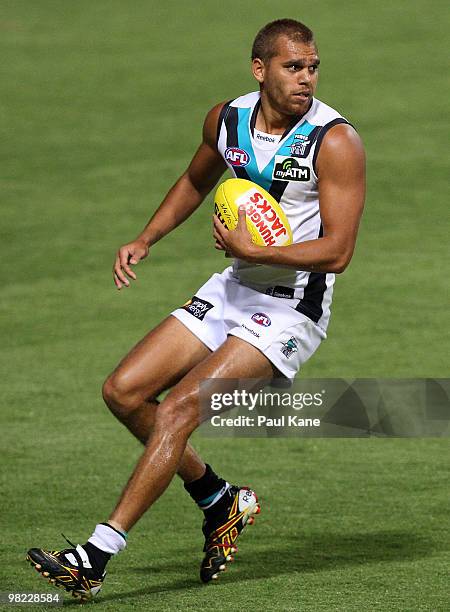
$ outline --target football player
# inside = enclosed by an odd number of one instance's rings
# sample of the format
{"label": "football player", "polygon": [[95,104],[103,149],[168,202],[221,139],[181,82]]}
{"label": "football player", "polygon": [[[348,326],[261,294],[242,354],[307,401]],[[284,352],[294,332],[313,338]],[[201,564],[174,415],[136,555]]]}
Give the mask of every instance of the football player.
{"label": "football player", "polygon": [[[127,533],[165,490],[176,473],[182,478],[186,490],[204,514],[203,529],[205,543],[200,575],[204,583],[216,578],[232,559],[238,536],[260,510],[254,491],[231,484],[202,460],[188,441],[202,419],[199,409],[199,385],[206,379],[252,379],[263,383],[277,376],[292,379],[326,336],[335,275],[344,272],[352,257],[364,201],[365,185],[364,148],[356,131],[341,114],[315,97],[320,60],[313,34],[305,24],[284,18],[268,24],[256,35],[252,50],[252,70],[259,89],[216,106],[206,115],[201,143],[184,174],[174,184],[143,231],[133,241],[119,248],[112,273],[117,290],[128,286],[137,277],[133,267],[148,256],[150,248],[194,213],[228,168],[234,177],[249,179],[267,190],[281,204],[293,231],[293,245],[261,247],[253,244],[246,226],[245,210],[240,210],[238,227],[230,232],[215,218],[213,233],[217,248],[234,257],[233,265],[208,280],[184,307],[177,309],[147,335],[125,357],[104,383],[103,396],[112,413],[146,446],[114,510],[104,523],[99,523],[86,543],[57,552],[33,547],[27,554],[32,564],[44,576],[84,599],[96,594],[101,587],[109,559],[126,547]],[[160,404],[157,396],[170,388]]]}

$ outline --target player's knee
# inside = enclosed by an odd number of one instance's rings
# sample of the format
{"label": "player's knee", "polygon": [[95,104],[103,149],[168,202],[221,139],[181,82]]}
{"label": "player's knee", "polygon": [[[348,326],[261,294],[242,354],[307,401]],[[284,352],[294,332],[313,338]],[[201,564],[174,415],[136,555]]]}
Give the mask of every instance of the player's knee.
{"label": "player's knee", "polygon": [[197,403],[194,398],[172,399],[170,397],[165,399],[158,408],[156,414],[155,425],[155,429],[167,433],[174,433],[183,432],[189,435],[195,430],[199,423]]}
{"label": "player's knee", "polygon": [[126,378],[117,373],[112,373],[104,383],[102,389],[102,393],[104,401],[111,411],[117,418],[121,419],[125,418],[142,404],[142,399],[139,393],[132,389],[127,382]]}

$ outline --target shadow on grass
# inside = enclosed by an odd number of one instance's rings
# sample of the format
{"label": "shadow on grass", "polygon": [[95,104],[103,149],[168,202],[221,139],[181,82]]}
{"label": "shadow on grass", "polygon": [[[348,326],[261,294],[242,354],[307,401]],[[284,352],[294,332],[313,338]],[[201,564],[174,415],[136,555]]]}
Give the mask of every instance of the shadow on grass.
{"label": "shadow on grass", "polygon": [[[181,579],[170,581],[153,586],[150,586],[135,590],[109,594],[103,594],[103,592],[95,599],[94,603],[98,605],[109,602],[118,602],[122,600],[128,600],[159,593],[179,591],[192,591],[195,589],[205,589],[204,585],[191,579]],[[64,601],[64,607],[69,606],[76,606],[85,605],[74,599],[68,599]],[[147,568],[146,573],[153,571],[153,568]],[[187,569],[184,564],[183,569]],[[181,570],[178,568],[178,572]]]}
{"label": "shadow on grass", "polygon": [[[359,533],[346,535],[332,534],[308,534],[280,542],[274,540],[272,544],[263,548],[249,544],[238,558],[238,566],[225,577],[228,584],[253,580],[259,580],[286,574],[324,571],[345,566],[355,566],[381,562],[408,561],[427,556],[436,550],[436,546],[427,539],[417,534],[404,531],[383,531],[372,533]],[[179,576],[185,574],[187,566],[192,577],[192,565],[199,564],[201,560],[200,555],[190,554],[172,558],[172,561],[155,559],[152,564],[144,567],[129,567],[127,572],[146,574],[163,574],[166,578],[176,574],[177,579],[164,581],[160,584],[132,591],[101,596],[98,602],[117,601],[123,599],[131,599],[150,594],[182,590],[190,590],[205,587],[191,578],[180,579]]]}

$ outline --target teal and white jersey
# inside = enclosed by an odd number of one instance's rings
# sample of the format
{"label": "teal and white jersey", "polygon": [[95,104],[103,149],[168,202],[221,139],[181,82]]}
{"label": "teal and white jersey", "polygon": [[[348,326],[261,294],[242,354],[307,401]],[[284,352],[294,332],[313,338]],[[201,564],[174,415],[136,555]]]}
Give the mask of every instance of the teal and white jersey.
{"label": "teal and white jersey", "polygon": [[[224,105],[218,122],[217,143],[218,150],[234,176],[255,182],[268,191],[281,205],[289,221],[295,243],[316,239],[322,236],[323,231],[319,208],[318,181],[315,164],[320,145],[327,130],[337,124],[347,122],[338,112],[315,98],[309,110],[295,125],[280,136],[262,133],[255,129],[256,118],[260,104],[260,92],[251,92]],[[235,258],[232,273],[242,284],[277,297],[295,298],[299,300],[296,309],[311,319],[323,329],[327,328],[335,274],[307,272],[283,266],[254,265]]]}

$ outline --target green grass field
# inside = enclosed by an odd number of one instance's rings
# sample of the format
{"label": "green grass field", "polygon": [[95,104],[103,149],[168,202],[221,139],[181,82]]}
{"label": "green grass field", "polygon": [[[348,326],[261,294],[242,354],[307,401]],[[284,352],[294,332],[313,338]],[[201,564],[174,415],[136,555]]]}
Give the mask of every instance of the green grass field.
{"label": "green grass field", "polygon": [[[115,249],[135,236],[189,160],[199,141],[203,116],[213,104],[254,89],[247,60],[254,33],[267,21],[287,15],[303,20],[316,31],[322,62],[318,97],[345,114],[362,135],[368,153],[368,198],[357,250],[350,268],[338,279],[328,339],[303,370],[304,377],[448,377],[448,278],[444,266],[449,259],[445,162],[447,147],[443,125],[450,90],[445,75],[446,4],[442,0],[401,2],[256,2],[107,1],[3,0],[0,10],[2,252],[1,343],[1,591],[53,591],[23,561],[29,546],[64,547],[61,530],[72,540],[85,541],[95,523],[106,518],[141,451],[138,444],[106,411],[99,396],[102,381],[129,347],[180,303],[184,303],[211,273],[227,265],[210,238],[211,199],[181,228],[153,249],[151,257],[137,269],[140,278],[130,291],[116,292],[110,274]],[[264,509],[256,524],[243,536],[237,561],[218,583],[204,588],[197,580],[201,551],[200,515],[177,480],[131,533],[129,549],[112,562],[105,587],[95,604],[95,610],[191,610],[230,609],[330,611],[448,611],[448,439],[321,439],[214,440],[193,436],[204,456],[227,479],[256,487]]]}

